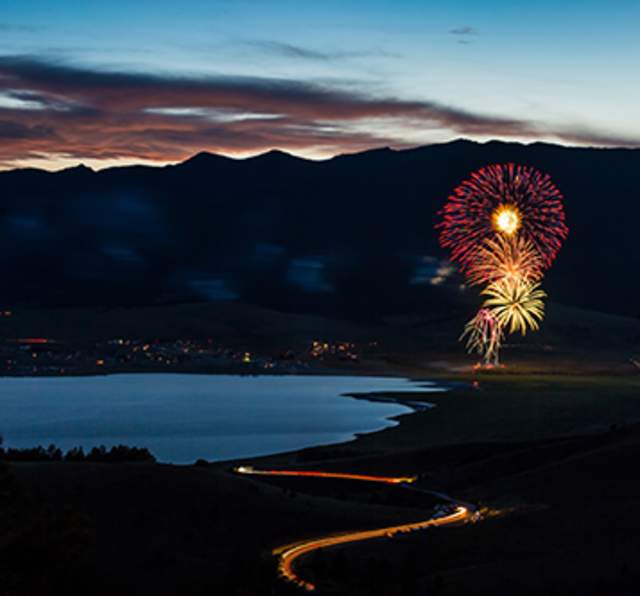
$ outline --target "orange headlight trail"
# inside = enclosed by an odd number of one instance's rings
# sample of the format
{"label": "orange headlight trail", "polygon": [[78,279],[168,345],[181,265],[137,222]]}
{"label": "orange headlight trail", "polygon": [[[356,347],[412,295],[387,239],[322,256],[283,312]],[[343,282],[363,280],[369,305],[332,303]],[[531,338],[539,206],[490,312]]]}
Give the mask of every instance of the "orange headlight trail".
{"label": "orange headlight trail", "polygon": [[[469,508],[459,504],[452,514],[416,522],[391,526],[370,530],[346,532],[340,534],[302,541],[274,549],[272,553],[279,558],[278,567],[279,574],[285,579],[308,591],[315,591],[315,584],[299,577],[294,569],[294,562],[299,558],[316,550],[349,543],[368,540],[377,538],[392,537],[400,533],[405,533],[424,529],[430,527],[438,527],[462,522],[467,520],[471,515]],[[233,470],[238,474],[250,475],[327,478],[351,480],[400,485],[414,482],[417,477],[391,477],[370,475],[328,472],[305,470],[259,470],[249,466],[239,466]]]}

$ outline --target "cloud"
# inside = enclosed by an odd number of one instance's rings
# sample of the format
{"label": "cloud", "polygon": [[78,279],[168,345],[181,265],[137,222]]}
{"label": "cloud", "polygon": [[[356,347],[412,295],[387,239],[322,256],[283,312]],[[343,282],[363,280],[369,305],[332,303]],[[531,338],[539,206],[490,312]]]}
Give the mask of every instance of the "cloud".
{"label": "cloud", "polygon": [[470,26],[461,26],[463,27],[454,28],[448,31],[451,35],[460,36],[473,36],[478,35],[478,30]]}
{"label": "cloud", "polygon": [[18,122],[0,120],[0,139],[13,141],[24,140],[44,139],[48,141],[53,140],[57,138],[54,130],[49,127],[37,125],[31,126]]}
{"label": "cloud", "polygon": [[336,55],[326,52],[322,52],[286,43],[274,41],[254,41],[246,43],[249,46],[287,57],[315,60],[320,60],[324,61],[333,59]]}
{"label": "cloud", "polygon": [[249,46],[264,51],[289,58],[319,61],[331,61],[336,60],[369,57],[396,57],[398,55],[379,50],[355,51],[334,50],[332,51],[322,51],[282,42],[270,40],[255,40],[245,43]]}
{"label": "cloud", "polygon": [[596,147],[640,148],[640,139],[613,134],[608,134],[599,132],[587,127],[582,127],[576,126],[576,127],[561,129],[555,132],[554,136],[560,140],[570,144],[584,145]]}
{"label": "cloud", "polygon": [[5,33],[14,33],[12,32],[21,33],[36,33],[42,29],[35,26],[31,26],[1,22],[0,23],[0,32]]}
{"label": "cloud", "polygon": [[202,150],[231,154],[255,153],[275,148],[327,155],[385,145],[400,148],[417,144],[407,142],[402,131],[445,131],[449,135],[530,139],[555,138],[581,144],[638,145],[634,140],[606,137],[584,130],[551,130],[535,122],[484,115],[426,100],[410,100],[375,95],[365,89],[343,88],[334,84],[274,78],[237,76],[194,77],[110,71],[73,67],[61,62],[28,57],[6,57],[0,57],[0,96],[11,99],[0,104],[0,138],[8,142],[0,143],[0,162],[2,166],[56,156],[80,160],[103,160],[178,161]]}

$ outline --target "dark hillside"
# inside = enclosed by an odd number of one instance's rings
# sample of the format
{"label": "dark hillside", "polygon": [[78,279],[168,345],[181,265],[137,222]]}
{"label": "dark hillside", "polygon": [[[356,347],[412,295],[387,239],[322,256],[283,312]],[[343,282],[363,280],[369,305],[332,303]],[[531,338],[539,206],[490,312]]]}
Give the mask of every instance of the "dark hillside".
{"label": "dark hillside", "polygon": [[0,267],[4,282],[0,299],[7,304],[35,302],[41,305],[125,305],[191,300],[238,300],[284,310],[312,311],[343,316],[357,313],[365,303],[369,312],[428,310],[457,292],[458,280],[446,272],[445,291],[431,284],[446,255],[439,249],[433,228],[438,212],[451,190],[471,171],[488,163],[511,161],[529,164],[549,173],[564,194],[571,235],[544,283],[552,298],[561,303],[636,316],[638,308],[630,298],[637,290],[640,259],[635,230],[640,214],[636,178],[640,163],[640,150],[563,148],[554,145],[456,142],[403,151],[380,149],[315,163],[275,151],[250,159],[238,160],[202,153],[179,165],[160,168],[138,167],[114,168],[95,173],[83,166],[56,173],[27,170],[0,173],[0,224],[2,249]]}

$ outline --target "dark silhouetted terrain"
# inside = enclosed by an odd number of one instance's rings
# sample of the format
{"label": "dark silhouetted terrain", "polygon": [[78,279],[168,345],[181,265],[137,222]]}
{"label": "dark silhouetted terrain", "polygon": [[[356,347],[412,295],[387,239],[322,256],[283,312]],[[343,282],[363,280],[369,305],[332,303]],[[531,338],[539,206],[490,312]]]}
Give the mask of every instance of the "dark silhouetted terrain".
{"label": "dark silhouetted terrain", "polygon": [[[312,340],[355,342],[360,354],[356,361],[313,361],[307,372],[390,374],[454,381],[449,392],[424,396],[437,407],[402,416],[399,425],[338,445],[321,446],[242,463],[370,473],[417,474],[419,485],[481,504],[486,519],[477,525],[428,531],[326,551],[301,561],[302,571],[318,584],[318,594],[384,596],[491,594],[635,594],[640,580],[637,509],[640,491],[634,467],[640,453],[639,311],[635,299],[640,252],[637,248],[639,150],[569,149],[549,145],[458,142],[405,151],[378,150],[317,163],[273,152],[243,162],[203,153],[177,166],[119,168],[96,172],[81,167],[56,173],[29,170],[0,173],[0,306],[3,359],[12,375],[17,353],[29,361],[27,372],[68,353],[77,367],[63,373],[155,371],[223,372],[231,369],[204,361],[131,361],[97,351],[114,341],[133,346],[150,340],[149,354],[180,338],[211,341],[228,351],[281,361],[308,364]],[[432,505],[363,486],[240,477],[231,473],[232,462],[178,466],[132,460],[129,449],[114,464],[105,453],[69,461],[45,457],[52,448],[0,467],[0,595],[149,594],[289,595],[300,592],[277,578],[271,548],[298,539],[431,517]],[[462,290],[432,229],[448,193],[471,171],[490,162],[520,161],[548,172],[564,194],[571,234],[544,283],[550,297],[541,331],[525,338],[511,336],[502,353],[507,368],[473,372],[457,336],[479,302],[476,290]],[[41,369],[41,374],[63,374],[58,365]],[[255,373],[259,368],[245,367],[232,372]]]}
{"label": "dark silhouetted terrain", "polygon": [[[483,377],[480,391],[463,386],[449,394],[424,396],[439,403],[435,410],[403,417],[400,427],[369,435],[338,447],[329,446],[253,460],[254,465],[384,474],[419,474],[417,486],[439,490],[479,504],[485,519],[476,525],[431,530],[332,549],[301,560],[301,573],[317,582],[319,594],[343,595],[584,594],[636,594],[638,580],[637,507],[640,486],[633,471],[640,449],[638,424],[623,423],[639,420],[638,380],[620,379],[533,378],[515,383]],[[302,593],[276,578],[271,548],[294,540],[352,529],[377,527],[431,516],[433,501],[395,489],[337,480],[240,477],[230,473],[232,463],[176,467],[154,463],[116,464],[54,462],[14,464],[8,476],[0,463],[0,485],[4,505],[25,513],[11,516],[9,541],[0,542],[0,551],[14,560],[11,579],[11,594],[223,594],[231,596],[283,595]],[[40,534],[33,534],[33,519],[45,524]],[[38,545],[31,561],[23,553]]]}
{"label": "dark silhouetted terrain", "polygon": [[276,151],[243,161],[202,153],[179,165],[160,168],[126,167],[95,172],[83,167],[52,173],[29,169],[0,173],[0,270],[3,280],[0,299],[7,304],[26,303],[45,305],[144,305],[175,301],[235,299],[281,310],[309,311],[342,316],[358,315],[365,303],[369,314],[433,308],[449,292],[457,292],[458,280],[450,276],[442,289],[430,284],[446,255],[439,249],[433,227],[439,210],[453,188],[473,170],[489,163],[511,161],[529,164],[549,173],[565,196],[570,236],[545,281],[545,289],[560,303],[636,316],[639,309],[632,298],[637,290],[640,259],[636,230],[640,209],[637,175],[640,165],[640,150],[566,148],[538,143],[530,145],[496,142],[484,144],[461,141],[403,151],[381,149],[315,163]]}

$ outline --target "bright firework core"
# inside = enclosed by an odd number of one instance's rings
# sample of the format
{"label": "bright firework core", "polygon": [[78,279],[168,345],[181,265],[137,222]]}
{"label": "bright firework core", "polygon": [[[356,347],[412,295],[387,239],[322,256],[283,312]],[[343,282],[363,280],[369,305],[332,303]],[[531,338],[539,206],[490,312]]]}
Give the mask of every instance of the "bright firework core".
{"label": "bright firework core", "polygon": [[494,212],[492,216],[493,225],[496,230],[508,236],[512,235],[519,229],[521,221],[521,217],[517,208],[512,205],[502,204]]}

